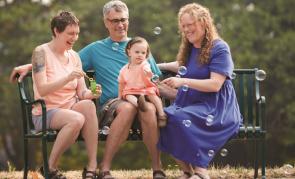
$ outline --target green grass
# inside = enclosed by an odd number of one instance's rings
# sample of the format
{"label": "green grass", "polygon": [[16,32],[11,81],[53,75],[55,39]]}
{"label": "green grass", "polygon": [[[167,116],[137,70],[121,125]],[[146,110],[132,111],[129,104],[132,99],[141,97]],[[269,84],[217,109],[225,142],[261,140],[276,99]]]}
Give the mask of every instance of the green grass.
{"label": "green grass", "polygon": [[[225,167],[219,168],[215,167],[211,167],[209,170],[210,175],[212,179],[239,179],[237,178],[249,179],[253,178],[254,170],[241,167],[237,168],[229,167]],[[141,169],[143,170],[117,170],[111,171],[112,175],[117,178],[122,179],[152,179],[152,170]],[[291,165],[285,165],[281,167],[267,168],[266,178],[295,178],[295,168]],[[22,171],[13,171],[11,172],[0,172],[0,179],[19,179],[23,177]],[[69,179],[77,179],[81,178],[81,171],[66,171],[65,174]],[[181,171],[177,170],[170,170],[165,170],[165,171],[169,179],[173,179],[180,175],[181,175]],[[32,177],[34,176],[30,173],[28,179],[37,179]],[[38,179],[44,178],[39,174],[38,172]]]}

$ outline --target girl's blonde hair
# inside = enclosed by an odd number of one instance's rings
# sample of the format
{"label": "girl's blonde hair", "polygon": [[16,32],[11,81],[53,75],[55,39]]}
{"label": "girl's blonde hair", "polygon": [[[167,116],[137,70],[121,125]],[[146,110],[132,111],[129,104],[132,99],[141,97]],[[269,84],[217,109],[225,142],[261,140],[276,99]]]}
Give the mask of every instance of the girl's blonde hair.
{"label": "girl's blonde hair", "polygon": [[[216,28],[213,22],[213,20],[208,9],[209,8],[207,8],[196,3],[191,3],[184,6],[179,10],[178,17],[178,24],[180,32],[181,30],[181,23],[180,25],[181,18],[184,14],[188,14],[197,22],[201,22],[204,28],[205,32],[205,34],[202,42],[199,56],[199,60],[201,64],[208,64],[209,62],[210,51],[213,45],[213,40],[219,38]],[[181,42],[177,56],[177,60],[180,66],[181,65],[185,65],[190,51],[192,47],[192,43],[191,45],[188,40],[185,36],[184,32],[181,32]]]}

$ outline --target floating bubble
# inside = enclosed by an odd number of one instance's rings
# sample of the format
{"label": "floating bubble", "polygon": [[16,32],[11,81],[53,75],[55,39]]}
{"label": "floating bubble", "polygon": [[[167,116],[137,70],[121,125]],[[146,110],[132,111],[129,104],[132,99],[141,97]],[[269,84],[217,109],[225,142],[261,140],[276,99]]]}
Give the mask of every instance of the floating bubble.
{"label": "floating bubble", "polygon": [[227,156],[228,152],[228,150],[224,148],[220,151],[220,155],[223,157]]}
{"label": "floating bubble", "polygon": [[156,27],[153,29],[153,32],[155,35],[159,35],[160,34],[162,30],[161,27]]}
{"label": "floating bubble", "polygon": [[180,78],[181,78],[181,76],[177,74],[175,77]]}
{"label": "floating bubble", "polygon": [[105,135],[108,135],[110,130],[111,129],[107,126],[103,126],[102,130],[101,128],[101,133]]}
{"label": "floating bubble", "polygon": [[151,82],[158,83],[159,81],[159,76],[155,74],[156,75],[153,75],[151,79],[153,81]]}
{"label": "floating bubble", "polygon": [[252,3],[251,3],[246,6],[246,10],[249,12],[251,12],[255,10],[255,5]]}
{"label": "floating bubble", "polygon": [[237,74],[233,72],[231,75],[231,79],[235,79],[237,75],[235,75]]}
{"label": "floating bubble", "polygon": [[189,88],[188,85],[184,85],[183,84],[182,89],[184,92],[188,91]]}
{"label": "floating bubble", "polygon": [[200,153],[197,153],[196,156],[199,157],[200,157]]}
{"label": "floating bubble", "polygon": [[266,79],[266,72],[263,70],[259,70],[255,72],[255,76],[258,81],[262,81]]}
{"label": "floating bubble", "polygon": [[211,157],[215,156],[214,155],[214,150],[209,150],[208,152],[208,156]]}
{"label": "floating bubble", "polygon": [[189,120],[183,120],[182,122],[185,126],[186,127],[190,127],[191,125],[191,121]]}
{"label": "floating bubble", "polygon": [[211,126],[212,125],[214,120],[214,116],[212,115],[208,115],[206,119],[206,124],[207,126]]}
{"label": "floating bubble", "polygon": [[184,66],[180,66],[178,70],[178,74],[182,76],[186,74],[187,72],[187,68]]}
{"label": "floating bubble", "polygon": [[117,42],[113,42],[112,45],[112,49],[116,51],[119,49],[119,43]]}

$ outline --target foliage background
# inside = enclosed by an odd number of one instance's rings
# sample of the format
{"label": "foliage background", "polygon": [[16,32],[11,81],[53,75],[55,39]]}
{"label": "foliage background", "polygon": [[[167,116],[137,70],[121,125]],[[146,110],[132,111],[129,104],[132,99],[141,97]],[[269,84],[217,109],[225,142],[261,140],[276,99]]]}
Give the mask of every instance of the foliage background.
{"label": "foliage background", "polygon": [[[230,45],[236,68],[261,68],[267,72],[267,77],[262,86],[262,94],[266,96],[267,102],[267,165],[272,166],[287,163],[295,164],[295,155],[294,151],[295,143],[295,101],[294,93],[295,83],[294,72],[295,64],[294,60],[295,54],[294,48],[295,36],[295,11],[291,9],[295,6],[295,1],[291,0],[226,0],[222,1],[216,0],[207,1],[203,0],[196,1],[206,6],[210,9],[220,34]],[[23,164],[22,153],[21,113],[16,85],[8,82],[9,74],[13,67],[30,62],[31,53],[34,47],[51,39],[51,34],[49,26],[50,18],[62,9],[74,11],[80,21],[80,38],[73,49],[78,50],[92,41],[103,38],[108,35],[102,20],[102,8],[107,0],[93,0],[89,1],[77,0],[0,0],[0,110],[0,170],[8,169],[8,162],[17,169],[21,169]],[[150,0],[146,1],[132,0],[125,0],[130,10],[130,19],[129,36],[139,35],[147,38],[151,45],[152,52],[158,62],[173,61],[176,55],[179,43],[179,36],[177,26],[177,11],[183,5],[194,1],[184,0]],[[131,142],[124,145],[114,159],[113,168],[135,169],[142,168],[150,168],[150,163],[146,149],[142,142]],[[226,147],[230,154],[224,159],[218,155],[213,162],[222,165],[227,164],[249,166],[253,163],[253,153],[252,144],[247,144],[243,142],[230,142]],[[74,145],[62,158],[61,165],[62,169],[71,169],[82,168],[86,163],[86,154],[83,143]],[[40,144],[32,141],[30,163],[31,167],[35,167],[40,164]],[[165,168],[173,168],[175,164],[171,158],[164,154],[162,154],[163,162]],[[153,34],[153,27],[162,27],[161,35]],[[103,151],[103,143],[100,143],[98,159],[100,162]]]}

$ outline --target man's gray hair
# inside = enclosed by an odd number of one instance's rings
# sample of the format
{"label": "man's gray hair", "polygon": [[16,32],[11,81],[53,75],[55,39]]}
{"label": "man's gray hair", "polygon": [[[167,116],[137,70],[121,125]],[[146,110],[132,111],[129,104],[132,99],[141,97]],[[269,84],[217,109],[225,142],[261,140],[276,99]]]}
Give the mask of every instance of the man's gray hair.
{"label": "man's gray hair", "polygon": [[109,13],[111,9],[113,9],[117,12],[126,12],[128,17],[129,17],[129,11],[127,5],[123,2],[119,0],[112,0],[110,1],[104,5],[103,10],[103,15],[105,19],[108,13]]}

